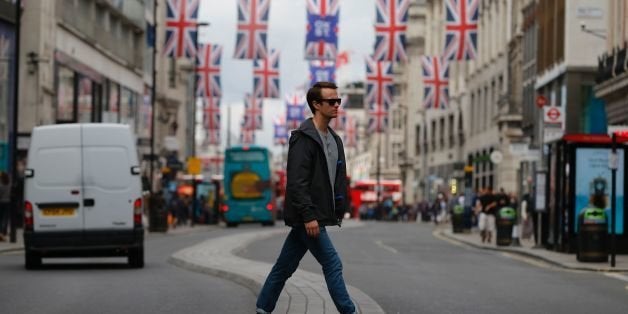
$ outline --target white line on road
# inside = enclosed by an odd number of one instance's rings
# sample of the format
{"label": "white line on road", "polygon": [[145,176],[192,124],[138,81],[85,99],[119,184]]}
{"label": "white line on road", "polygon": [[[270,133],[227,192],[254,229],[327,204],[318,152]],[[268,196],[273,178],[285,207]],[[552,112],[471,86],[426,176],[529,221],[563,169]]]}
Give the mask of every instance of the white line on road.
{"label": "white line on road", "polygon": [[[613,278],[627,282],[628,282],[628,276],[623,274],[617,273],[604,273],[605,276]],[[628,286],[625,287],[628,289]]]}
{"label": "white line on road", "polygon": [[380,240],[375,241],[375,242],[378,246],[395,254],[398,254],[398,251],[396,249],[385,244]]}

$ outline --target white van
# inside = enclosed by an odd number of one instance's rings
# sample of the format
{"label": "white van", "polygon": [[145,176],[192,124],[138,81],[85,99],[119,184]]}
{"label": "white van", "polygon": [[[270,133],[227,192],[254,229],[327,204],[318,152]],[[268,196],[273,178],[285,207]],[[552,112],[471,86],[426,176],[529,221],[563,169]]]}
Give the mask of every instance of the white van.
{"label": "white van", "polygon": [[37,127],[33,129],[25,172],[24,209],[24,231],[25,265],[28,270],[41,266],[42,257],[79,257],[128,256],[129,266],[140,268],[144,266],[144,229],[142,225],[142,192],[139,166],[134,136],[125,124],[63,124]]}

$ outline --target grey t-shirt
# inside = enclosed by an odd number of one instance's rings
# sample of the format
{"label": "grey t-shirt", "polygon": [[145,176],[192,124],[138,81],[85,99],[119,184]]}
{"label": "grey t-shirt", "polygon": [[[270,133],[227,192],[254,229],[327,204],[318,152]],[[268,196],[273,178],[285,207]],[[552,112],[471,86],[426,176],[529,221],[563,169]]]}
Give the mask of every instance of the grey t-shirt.
{"label": "grey t-shirt", "polygon": [[332,200],[334,196],[334,187],[338,157],[338,148],[335,140],[332,134],[328,130],[325,134],[317,129],[317,131],[322,140],[324,152],[327,160],[327,165],[330,179],[330,183],[332,188]]}

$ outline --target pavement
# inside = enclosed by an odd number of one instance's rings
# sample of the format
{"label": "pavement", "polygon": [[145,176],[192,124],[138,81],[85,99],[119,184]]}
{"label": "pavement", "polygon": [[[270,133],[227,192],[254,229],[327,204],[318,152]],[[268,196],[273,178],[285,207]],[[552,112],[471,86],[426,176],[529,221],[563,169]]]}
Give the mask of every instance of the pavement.
{"label": "pavement", "polygon": [[553,266],[571,270],[598,272],[628,272],[628,255],[616,255],[616,262],[615,267],[611,267],[610,262],[610,256],[608,263],[584,262],[577,261],[575,254],[570,254],[559,252],[549,250],[543,247],[540,248],[536,247],[533,240],[520,240],[520,246],[496,246],[494,238],[492,243],[482,243],[479,232],[475,229],[469,233],[453,233],[451,225],[446,226],[435,230],[434,235],[439,236],[480,249],[499,251],[518,255],[538,260],[544,262]]}

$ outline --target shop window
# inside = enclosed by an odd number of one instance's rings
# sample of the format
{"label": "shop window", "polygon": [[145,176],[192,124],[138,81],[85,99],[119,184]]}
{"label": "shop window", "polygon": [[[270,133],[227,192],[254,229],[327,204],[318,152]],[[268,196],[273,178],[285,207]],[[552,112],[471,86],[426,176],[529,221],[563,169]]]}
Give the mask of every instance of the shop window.
{"label": "shop window", "polygon": [[88,77],[80,76],[78,84],[78,122],[92,122],[93,120],[93,83]]}
{"label": "shop window", "polygon": [[124,124],[128,124],[133,132],[135,132],[135,121],[137,106],[137,94],[129,89],[122,87],[120,95],[120,123]]}
{"label": "shop window", "polygon": [[57,71],[57,103],[56,120],[59,122],[71,122],[75,121],[75,108],[74,104],[75,94],[75,75],[73,71],[63,66],[58,66]]}
{"label": "shop window", "polygon": [[119,123],[119,85],[113,82],[109,81],[107,83],[107,89],[106,94],[108,95],[107,99],[103,108],[103,117],[102,121],[108,123]]}

